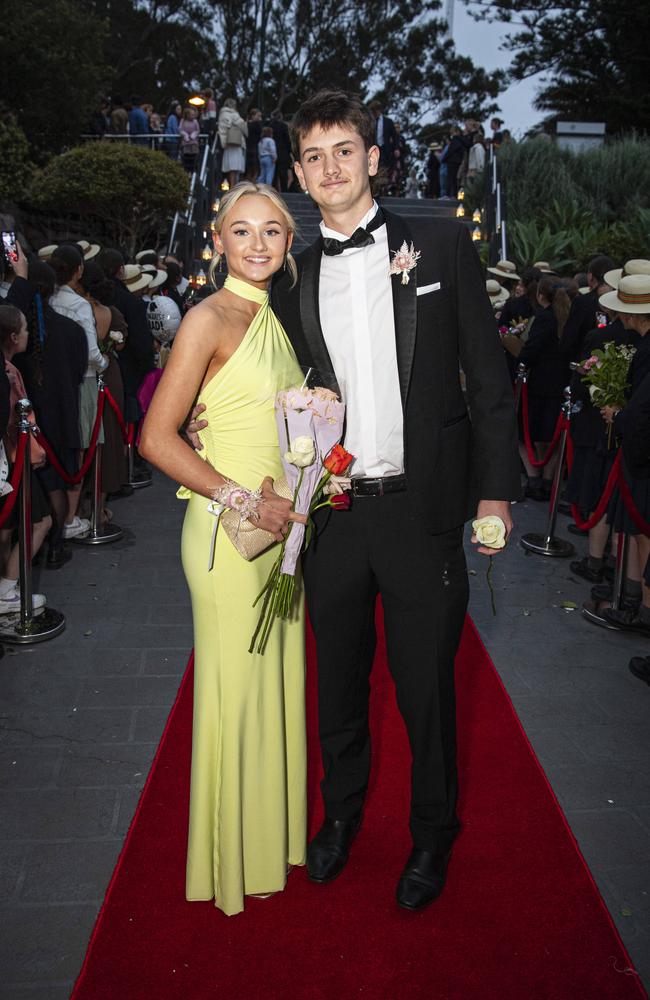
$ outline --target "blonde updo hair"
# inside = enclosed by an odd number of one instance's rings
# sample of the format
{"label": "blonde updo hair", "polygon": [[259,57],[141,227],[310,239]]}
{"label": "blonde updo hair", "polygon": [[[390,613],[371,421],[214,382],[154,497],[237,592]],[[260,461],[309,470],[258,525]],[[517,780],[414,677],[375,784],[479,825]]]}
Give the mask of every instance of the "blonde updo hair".
{"label": "blonde updo hair", "polygon": [[[289,234],[295,235],[297,230],[296,223],[286,204],[274,188],[266,184],[260,184],[250,181],[242,181],[229,190],[221,199],[219,209],[214,222],[214,230],[217,234],[221,234],[226,218],[233,207],[244,197],[248,195],[260,195],[269,199],[278,210],[287,226]],[[292,277],[292,287],[296,283],[298,274],[295,260],[290,252],[286,252],[286,265]],[[209,280],[215,285],[214,277],[223,256],[215,252],[208,269]]]}

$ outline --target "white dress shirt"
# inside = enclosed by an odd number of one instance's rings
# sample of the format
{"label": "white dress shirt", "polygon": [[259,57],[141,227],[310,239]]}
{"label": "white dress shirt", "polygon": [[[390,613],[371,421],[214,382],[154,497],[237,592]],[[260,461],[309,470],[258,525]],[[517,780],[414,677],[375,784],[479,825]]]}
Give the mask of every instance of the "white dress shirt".
{"label": "white dress shirt", "polygon": [[88,365],[84,378],[95,377],[98,372],[102,372],[108,367],[109,361],[101,352],[98,345],[96,328],[93,310],[89,302],[67,285],[59,287],[49,301],[50,306],[58,313],[75,321],[83,328],[86,335],[88,346]]}
{"label": "white dress shirt", "polygon": [[[345,447],[356,457],[351,469],[351,476],[382,477],[404,473],[403,417],[398,374],[389,251],[386,224],[373,231],[374,245],[347,249],[337,256],[322,256],[320,269],[319,308],[322,331],[346,405]],[[343,240],[348,237],[329,228],[321,221],[322,236]],[[376,214],[377,206],[374,202],[373,207],[359,222],[359,226],[366,226]]]}

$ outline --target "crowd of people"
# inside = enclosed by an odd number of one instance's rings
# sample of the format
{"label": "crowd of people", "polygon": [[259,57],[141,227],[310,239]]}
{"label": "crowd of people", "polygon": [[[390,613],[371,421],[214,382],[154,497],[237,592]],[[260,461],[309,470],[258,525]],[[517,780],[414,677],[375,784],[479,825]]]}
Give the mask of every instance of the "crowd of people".
{"label": "crowd of people", "polygon": [[[514,382],[519,363],[527,368],[527,420],[536,463],[549,453],[567,385],[571,388],[570,430],[573,460],[565,486],[565,501],[580,512],[580,522],[568,525],[570,533],[587,536],[587,555],[570,563],[571,573],[592,585],[591,602],[599,615],[614,628],[650,636],[650,539],[631,515],[617,487],[602,518],[587,531],[581,528],[597,510],[620,446],[624,473],[635,508],[647,525],[650,518],[650,336],[650,260],[629,260],[621,267],[604,254],[589,260],[586,272],[567,279],[557,275],[545,260],[519,270],[513,261],[502,260],[488,270],[487,290],[493,304],[502,342]],[[592,391],[585,376],[607,344],[629,349],[621,355],[629,364],[625,399],[605,405]],[[526,476],[525,496],[548,503],[558,455],[556,451],[542,468],[532,462],[524,437],[524,407],[520,407],[520,457]],[[612,608],[615,554],[620,531],[630,538],[621,606]],[[650,683],[650,659],[635,658],[629,666],[632,671]]]}
{"label": "crowd of people", "polygon": [[[5,263],[0,286],[0,345],[5,359],[0,381],[0,518],[12,489],[9,481],[17,453],[19,425],[15,407],[18,400],[28,398],[33,406],[32,420],[53,450],[61,469],[48,462],[39,438],[31,436],[32,550],[45,569],[58,570],[74,556],[66,542],[89,534],[90,479],[73,484],[92,445],[99,396],[98,375],[116,403],[122,420],[106,405],[97,440],[102,446],[102,477],[98,513],[99,525],[106,524],[113,515],[106,502],[130,496],[136,487],[150,482],[150,471],[135,449],[133,474],[130,478],[122,424],[137,427],[158,381],[183,314],[191,303],[190,289],[180,261],[173,256],[161,257],[153,250],[143,250],[129,263],[117,249],[103,249],[96,243],[84,240],[44,246],[37,252],[26,254],[19,242],[11,265]],[[0,616],[19,612],[20,606],[17,534],[18,508],[16,504],[0,532]],[[36,613],[46,603],[45,594],[33,594],[33,609]]]}
{"label": "crowd of people", "polygon": [[[165,152],[174,159],[179,159],[189,172],[195,170],[202,137],[211,138],[218,132],[222,161],[221,168],[231,187],[242,179],[272,184],[279,192],[300,191],[293,169],[293,156],[288,125],[278,108],[265,116],[257,106],[241,111],[235,98],[226,98],[218,110],[213,89],[207,88],[198,95],[203,103],[197,107],[174,99],[164,114],[136,95],[126,102],[119,96],[104,100],[91,121],[90,134],[97,137],[119,138]],[[475,120],[466,120],[462,127],[454,124],[440,142],[430,144],[425,168],[422,172],[399,123],[386,115],[380,101],[374,100],[369,105],[375,124],[375,139],[380,151],[380,171],[374,188],[380,195],[453,199],[466,181],[484,170],[488,149],[513,140],[500,118],[494,116],[490,123],[491,134],[487,136],[483,126]]]}

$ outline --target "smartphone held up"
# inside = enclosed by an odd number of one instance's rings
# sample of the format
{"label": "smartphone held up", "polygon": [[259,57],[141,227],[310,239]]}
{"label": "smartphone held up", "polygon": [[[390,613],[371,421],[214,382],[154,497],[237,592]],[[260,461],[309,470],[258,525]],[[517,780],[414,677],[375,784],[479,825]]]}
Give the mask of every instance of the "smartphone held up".
{"label": "smartphone held up", "polygon": [[5,263],[12,267],[18,260],[18,251],[16,237],[14,231],[5,231],[3,230],[1,235],[2,241],[2,252]]}

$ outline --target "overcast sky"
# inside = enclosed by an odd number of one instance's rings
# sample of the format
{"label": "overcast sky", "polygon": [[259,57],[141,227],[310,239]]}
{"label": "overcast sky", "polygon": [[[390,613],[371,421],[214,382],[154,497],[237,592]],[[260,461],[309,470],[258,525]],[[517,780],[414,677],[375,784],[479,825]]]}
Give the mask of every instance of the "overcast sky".
{"label": "overcast sky", "polygon": [[[454,26],[453,35],[457,51],[461,54],[470,56],[474,62],[488,70],[499,68],[508,68],[510,53],[499,48],[501,42],[513,28],[505,24],[489,24],[485,22],[476,23],[470,16],[462,0],[455,0]],[[498,99],[505,124],[516,139],[543,117],[543,112],[535,111],[532,106],[536,88],[536,78],[516,83],[502,93]]]}

